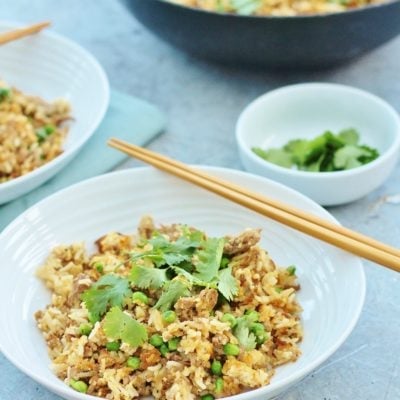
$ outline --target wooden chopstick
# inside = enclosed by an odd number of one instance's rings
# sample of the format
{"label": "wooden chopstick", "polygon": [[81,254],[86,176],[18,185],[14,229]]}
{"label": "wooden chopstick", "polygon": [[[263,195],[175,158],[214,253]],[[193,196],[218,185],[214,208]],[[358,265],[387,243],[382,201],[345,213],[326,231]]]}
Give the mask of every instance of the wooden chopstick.
{"label": "wooden chopstick", "polygon": [[38,32],[47,27],[51,24],[48,20],[44,22],[38,23],[25,27],[6,32],[0,34],[0,45],[19,39]]}
{"label": "wooden chopstick", "polygon": [[[385,244],[374,239],[336,224],[330,222],[321,218],[305,212],[299,209],[251,191],[247,190],[240,186],[233,183],[224,181],[216,177],[206,174],[199,170],[190,169],[196,176],[201,176],[215,183],[220,186],[233,189],[256,200],[263,202],[283,211],[302,218],[313,223],[333,231],[382,250],[394,255],[400,258],[400,250]],[[117,139],[111,139],[109,143],[114,147],[113,144],[130,146],[132,148],[136,151],[182,169],[187,168],[185,164],[138,146],[132,145]]]}
{"label": "wooden chopstick", "polygon": [[364,235],[339,226],[280,202],[258,194],[236,185],[192,168],[182,163],[140,147],[113,138],[108,141],[109,145],[156,167],[204,188],[268,217],[307,234],[357,255],[400,272],[400,251]]}

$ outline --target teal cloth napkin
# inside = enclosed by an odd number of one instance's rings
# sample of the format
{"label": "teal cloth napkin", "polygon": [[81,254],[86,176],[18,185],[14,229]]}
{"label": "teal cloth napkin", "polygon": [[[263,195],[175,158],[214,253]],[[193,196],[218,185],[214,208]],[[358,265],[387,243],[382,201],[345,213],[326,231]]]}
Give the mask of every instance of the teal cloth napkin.
{"label": "teal cloth napkin", "polygon": [[71,163],[54,177],[38,188],[23,196],[0,207],[0,232],[5,226],[26,209],[40,200],[65,187],[82,180],[110,171],[118,165],[126,158],[124,154],[107,146],[105,141],[112,136],[140,145],[144,145],[161,132],[165,126],[165,117],[156,107],[144,101],[129,95],[116,91],[112,91],[109,108],[101,124],[92,137]]}

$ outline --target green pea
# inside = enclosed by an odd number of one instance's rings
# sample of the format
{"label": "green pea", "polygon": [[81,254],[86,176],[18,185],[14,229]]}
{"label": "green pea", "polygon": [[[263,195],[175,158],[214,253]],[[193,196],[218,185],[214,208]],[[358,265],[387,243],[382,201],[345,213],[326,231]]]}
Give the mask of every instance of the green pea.
{"label": "green pea", "polygon": [[37,139],[40,144],[44,142],[50,135],[54,133],[56,128],[55,127],[54,125],[48,124],[36,130],[36,133]]}
{"label": "green pea", "polygon": [[89,336],[93,328],[93,324],[91,323],[83,323],[85,324],[81,324],[79,328],[80,334],[83,335]]}
{"label": "green pea", "polygon": [[140,364],[141,362],[139,357],[129,357],[127,361],[127,365],[128,367],[133,369],[134,370],[138,369],[140,366]]}
{"label": "green pea", "polygon": [[47,136],[46,132],[44,128],[39,128],[36,132],[36,136],[39,144],[43,143],[46,140]]}
{"label": "green pea", "polygon": [[222,364],[221,362],[217,360],[213,360],[211,364],[211,372],[215,375],[221,375],[222,371]]}
{"label": "green pea", "polygon": [[226,313],[222,316],[221,320],[222,322],[226,322],[230,324],[231,328],[235,327],[237,323],[237,321],[235,317],[231,314],[230,313]]}
{"label": "green pea", "polygon": [[213,395],[209,394],[207,394],[202,396],[201,395],[201,400],[213,400],[215,399]]}
{"label": "green pea", "polygon": [[257,311],[251,310],[247,310],[245,313],[246,316],[247,314],[247,318],[252,321],[255,322],[259,320],[259,313]]}
{"label": "green pea", "polygon": [[132,300],[133,302],[137,302],[142,303],[147,305],[149,303],[149,299],[147,295],[142,292],[139,291],[132,294]]}
{"label": "green pea", "polygon": [[226,355],[231,356],[237,356],[240,352],[240,348],[236,344],[228,343],[224,345],[223,350]]}
{"label": "green pea", "polygon": [[269,339],[269,334],[268,332],[264,332],[256,336],[256,341],[258,345],[260,345],[264,344],[267,339]]}
{"label": "green pea", "polygon": [[167,323],[173,323],[176,319],[176,314],[175,312],[171,310],[166,310],[162,315],[163,320]]}
{"label": "green pea", "polygon": [[227,267],[230,261],[227,257],[222,257],[220,265],[220,269],[223,269]]}
{"label": "green pea", "polygon": [[113,341],[115,342],[108,342],[106,345],[106,349],[109,351],[119,351],[120,347],[121,346],[119,342]]}
{"label": "green pea", "polygon": [[158,334],[155,334],[151,336],[149,340],[149,343],[155,347],[159,347],[163,344],[163,340],[162,336]]}
{"label": "green pea", "polygon": [[167,343],[169,351],[176,351],[180,342],[180,338],[176,337],[168,341],[168,343]]}
{"label": "green pea", "polygon": [[163,343],[159,348],[159,350],[161,354],[161,355],[165,357],[169,351],[169,349],[167,344]]}
{"label": "green pea", "polygon": [[88,388],[88,386],[84,381],[71,379],[69,383],[72,388],[77,391],[82,393],[86,393]]}
{"label": "green pea", "polygon": [[55,126],[51,124],[48,124],[44,126],[44,129],[47,135],[50,135],[54,133],[56,129],[56,127]]}
{"label": "green pea", "polygon": [[102,263],[98,262],[94,264],[94,266],[97,271],[101,274],[104,272],[104,267]]}
{"label": "green pea", "polygon": [[250,331],[254,333],[256,336],[265,332],[265,328],[263,324],[261,323],[256,322],[251,324]]}
{"label": "green pea", "polygon": [[224,382],[222,377],[218,377],[215,382],[215,391],[217,394],[222,392],[224,387]]}
{"label": "green pea", "polygon": [[278,293],[281,293],[283,289],[279,287],[275,287],[275,291]]}

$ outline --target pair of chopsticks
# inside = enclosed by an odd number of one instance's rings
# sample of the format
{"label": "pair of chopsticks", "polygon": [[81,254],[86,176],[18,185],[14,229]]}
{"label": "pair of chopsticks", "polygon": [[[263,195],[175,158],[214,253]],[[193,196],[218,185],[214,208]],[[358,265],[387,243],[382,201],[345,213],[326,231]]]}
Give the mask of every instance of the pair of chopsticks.
{"label": "pair of chopsticks", "polygon": [[286,204],[251,191],[240,186],[208,174],[162,155],[112,137],[107,143],[112,147],[153,166],[201,187],[283,224],[361,257],[382,265],[400,273],[400,250],[385,244],[374,239],[323,219]]}
{"label": "pair of chopsticks", "polygon": [[0,45],[5,44],[10,42],[39,32],[50,25],[50,22],[45,21],[47,22],[43,22],[35,24],[25,27],[6,32],[0,34]]}

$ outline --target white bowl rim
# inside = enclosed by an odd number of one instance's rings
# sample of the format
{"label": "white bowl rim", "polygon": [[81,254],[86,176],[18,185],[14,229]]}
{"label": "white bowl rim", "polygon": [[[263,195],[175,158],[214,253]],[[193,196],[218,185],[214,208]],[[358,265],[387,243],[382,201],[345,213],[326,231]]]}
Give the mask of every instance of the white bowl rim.
{"label": "white bowl rim", "polygon": [[[78,51],[82,52],[92,64],[93,67],[98,74],[101,80],[101,85],[104,90],[104,98],[101,107],[98,111],[96,117],[90,126],[86,131],[91,131],[90,135],[81,135],[78,140],[74,141],[69,149],[65,150],[58,156],[52,160],[28,173],[0,184],[0,192],[6,190],[23,183],[34,177],[42,174],[63,162],[63,160],[76,152],[91,138],[102,121],[108,108],[110,99],[110,88],[107,76],[104,70],[100,64],[92,54],[84,48],[72,40],[50,30],[46,29],[40,32],[40,35],[49,37],[69,46],[74,48]],[[15,28],[23,26],[23,24],[10,21],[0,21],[0,27]]]}
{"label": "white bowl rim", "polygon": [[[236,138],[239,146],[252,161],[262,168],[269,169],[278,173],[283,173],[295,177],[300,177],[316,179],[335,179],[341,177],[352,176],[368,172],[375,168],[379,164],[383,163],[388,159],[392,158],[400,150],[400,117],[394,108],[387,102],[378,96],[366,91],[352,86],[334,83],[322,82],[308,82],[284,86],[270,91],[258,97],[245,107],[240,114],[236,124]],[[281,167],[257,156],[245,143],[244,139],[245,135],[243,126],[244,120],[248,113],[252,112],[252,108],[263,102],[270,97],[285,94],[289,92],[308,88],[313,89],[329,89],[346,91],[364,97],[367,101],[371,101],[381,105],[386,111],[396,122],[397,127],[394,140],[390,146],[377,158],[371,162],[355,168],[341,171],[319,172],[303,171]]]}
{"label": "white bowl rim", "polygon": [[[359,276],[359,281],[360,295],[353,319],[341,336],[338,337],[332,346],[300,371],[294,373],[288,377],[281,379],[278,384],[272,380],[270,384],[250,391],[227,397],[224,399],[231,400],[251,400],[254,396],[266,394],[271,391],[279,388],[283,386],[289,386],[310,373],[320,365],[333,354],[345,341],[351,333],[359,320],[365,300],[366,292],[366,278],[364,269],[360,258],[353,256],[358,265],[353,267],[358,270]],[[154,168],[145,166],[114,171],[81,181],[56,192],[33,205],[13,220],[0,234],[0,242],[6,237],[8,233],[18,221],[22,219],[34,208],[61,197],[70,190],[77,189],[86,185],[116,176],[139,174]],[[287,186],[264,177],[259,176],[255,174],[229,168],[200,165],[192,166],[211,172],[216,171],[233,173],[243,177],[251,177],[262,184],[267,181],[269,185],[275,186],[288,192],[294,194],[320,210],[324,215],[328,219],[335,223],[340,224],[328,211],[306,196]],[[37,382],[48,388],[55,393],[61,393],[67,396],[70,388],[61,381],[56,383],[50,382],[34,371],[31,367],[21,363],[14,359],[13,354],[3,347],[0,341],[0,352],[14,365],[21,371]],[[80,400],[98,399],[98,397],[76,392],[73,396]]]}

